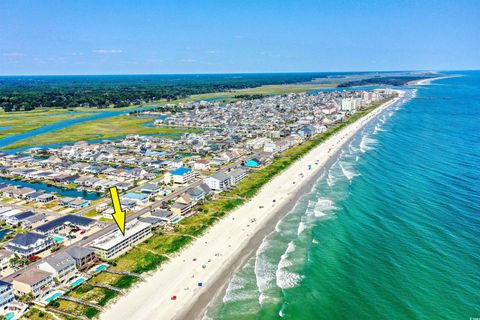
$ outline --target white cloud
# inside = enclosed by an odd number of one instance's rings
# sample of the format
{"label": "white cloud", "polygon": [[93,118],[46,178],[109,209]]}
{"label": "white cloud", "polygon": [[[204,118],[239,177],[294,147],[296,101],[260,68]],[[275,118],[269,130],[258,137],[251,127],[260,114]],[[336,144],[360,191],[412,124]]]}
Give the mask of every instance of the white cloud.
{"label": "white cloud", "polygon": [[207,53],[211,54],[215,54],[218,52],[214,50],[210,50],[208,51],[207,52]]}
{"label": "white cloud", "polygon": [[122,50],[118,49],[96,49],[91,51],[94,53],[105,54],[113,54],[122,53]]}
{"label": "white cloud", "polygon": [[197,60],[189,58],[185,58],[187,59],[181,59],[180,62],[190,62],[188,63],[196,62]]}

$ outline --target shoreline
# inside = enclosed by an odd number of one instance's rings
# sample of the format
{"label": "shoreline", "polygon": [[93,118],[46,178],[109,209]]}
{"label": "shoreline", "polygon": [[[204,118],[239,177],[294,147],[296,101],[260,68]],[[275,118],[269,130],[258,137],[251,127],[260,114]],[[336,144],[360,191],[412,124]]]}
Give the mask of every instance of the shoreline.
{"label": "shoreline", "polygon": [[[100,315],[101,319],[117,319],[126,314],[137,319],[190,319],[202,317],[205,310],[214,298],[225,291],[231,277],[257,249],[264,237],[274,229],[277,221],[290,211],[301,196],[311,191],[313,185],[320,175],[334,162],[340,149],[357,134],[359,130],[383,111],[403,98],[405,91],[397,91],[401,95],[385,103],[358,120],[334,134],[272,179],[249,201],[231,212],[183,250],[175,255],[162,267],[148,276],[147,281],[139,284],[109,307]],[[177,300],[171,300],[171,296],[177,296]],[[198,282],[202,282],[202,287],[198,286]]]}
{"label": "shoreline", "polygon": [[412,81],[406,84],[409,86],[420,85],[427,85],[434,81],[442,79],[458,77],[462,76],[460,75],[451,75],[449,76],[445,76],[430,78],[418,80]]}

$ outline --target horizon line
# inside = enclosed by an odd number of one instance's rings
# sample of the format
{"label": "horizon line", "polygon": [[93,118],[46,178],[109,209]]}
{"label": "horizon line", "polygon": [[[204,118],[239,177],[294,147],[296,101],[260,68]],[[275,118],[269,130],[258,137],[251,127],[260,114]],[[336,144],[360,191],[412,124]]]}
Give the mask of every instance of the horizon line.
{"label": "horizon line", "polygon": [[31,77],[54,76],[132,76],[163,75],[167,76],[169,75],[173,76],[177,75],[243,75],[266,74],[305,74],[336,73],[334,74],[343,73],[378,73],[401,72],[441,72],[464,71],[480,71],[480,69],[412,69],[408,70],[369,70],[335,71],[293,71],[257,72],[222,72],[212,73],[208,72],[188,73],[127,73],[83,74],[10,74],[0,75],[0,77]]}

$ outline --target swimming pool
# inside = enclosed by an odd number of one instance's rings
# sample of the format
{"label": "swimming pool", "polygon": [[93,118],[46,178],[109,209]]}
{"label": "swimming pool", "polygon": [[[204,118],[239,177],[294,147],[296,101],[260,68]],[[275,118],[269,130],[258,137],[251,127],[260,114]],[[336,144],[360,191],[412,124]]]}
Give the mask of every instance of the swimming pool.
{"label": "swimming pool", "polygon": [[78,278],[70,284],[72,286],[70,287],[75,287],[79,285],[85,281],[86,279],[84,277],[80,277]]}
{"label": "swimming pool", "polygon": [[62,295],[62,292],[58,291],[56,292],[52,295],[44,299],[45,302],[48,303],[56,299]]}
{"label": "swimming pool", "polygon": [[59,244],[63,242],[65,239],[65,238],[59,236],[55,236],[51,238],[53,239],[52,240],[57,243]]}
{"label": "swimming pool", "polygon": [[6,314],[5,317],[6,320],[10,320],[14,319],[15,315],[14,312],[10,312]]}
{"label": "swimming pool", "polygon": [[97,272],[97,273],[102,271],[106,269],[107,267],[107,265],[106,264],[102,264],[100,265],[95,268],[95,272]]}

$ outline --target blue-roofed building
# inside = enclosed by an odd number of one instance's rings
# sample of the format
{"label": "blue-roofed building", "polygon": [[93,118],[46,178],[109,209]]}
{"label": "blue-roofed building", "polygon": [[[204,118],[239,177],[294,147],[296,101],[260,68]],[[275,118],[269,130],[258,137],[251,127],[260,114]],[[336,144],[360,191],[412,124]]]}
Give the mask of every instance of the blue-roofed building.
{"label": "blue-roofed building", "polygon": [[245,162],[244,166],[247,167],[253,168],[257,168],[261,166],[261,162],[257,159],[255,158],[253,158]]}
{"label": "blue-roofed building", "polygon": [[52,244],[52,240],[44,235],[32,232],[28,232],[24,234],[18,234],[11,240],[6,248],[17,254],[28,258],[43,251],[48,249]]}
{"label": "blue-roofed building", "polygon": [[9,283],[4,281],[0,280],[0,310],[4,311],[7,305],[15,300],[12,288],[12,284]]}
{"label": "blue-roofed building", "polygon": [[80,229],[87,230],[96,222],[96,220],[80,216],[69,214],[53,220],[46,223],[36,228],[35,230],[43,234],[47,235],[51,235],[67,227],[75,227]]}
{"label": "blue-roofed building", "polygon": [[18,226],[23,220],[28,218],[34,215],[34,213],[30,211],[26,211],[28,212],[24,212],[20,213],[8,218],[6,221],[6,223],[12,226]]}
{"label": "blue-roofed building", "polygon": [[189,183],[193,181],[197,175],[197,173],[190,168],[180,167],[176,169],[171,171],[165,175],[165,183],[169,183],[171,182],[179,184],[184,184]]}

